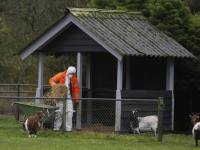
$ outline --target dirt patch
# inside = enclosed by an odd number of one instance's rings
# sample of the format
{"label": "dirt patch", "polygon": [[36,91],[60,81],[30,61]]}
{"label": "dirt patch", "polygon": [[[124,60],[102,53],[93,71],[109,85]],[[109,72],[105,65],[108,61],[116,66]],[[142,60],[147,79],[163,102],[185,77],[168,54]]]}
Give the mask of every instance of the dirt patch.
{"label": "dirt patch", "polygon": [[[87,133],[89,134],[93,134],[97,133],[102,134],[110,134],[115,133],[115,127],[113,126],[106,126],[100,123],[96,123],[98,124],[83,124],[81,127],[81,132]],[[76,125],[75,127],[74,125],[72,130],[73,132],[76,131]]]}

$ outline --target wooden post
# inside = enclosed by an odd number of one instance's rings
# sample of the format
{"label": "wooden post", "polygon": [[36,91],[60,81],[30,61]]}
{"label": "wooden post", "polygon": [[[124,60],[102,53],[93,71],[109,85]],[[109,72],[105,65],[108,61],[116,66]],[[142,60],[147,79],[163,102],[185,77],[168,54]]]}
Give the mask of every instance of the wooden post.
{"label": "wooden post", "polygon": [[[116,99],[121,99],[122,82],[123,78],[123,60],[119,61],[121,60],[118,60],[117,73],[117,86],[116,95]],[[120,132],[121,130],[121,100],[118,100],[117,102],[116,100],[115,116],[115,131]]]}
{"label": "wooden post", "polygon": [[[20,87],[18,83],[17,85],[17,97],[21,96],[20,95]],[[16,108],[17,114],[17,124],[19,121],[19,107],[17,105],[17,110]],[[17,99],[18,102],[21,100]]]}
{"label": "wooden post", "polygon": [[63,112],[62,125],[62,134],[64,134],[66,125],[66,98],[64,98],[63,101]]}
{"label": "wooden post", "polygon": [[131,56],[127,56],[126,65],[126,90],[131,90]]}
{"label": "wooden post", "polygon": [[166,78],[166,90],[168,90],[172,91],[172,125],[171,127],[173,131],[174,129],[174,58],[172,57],[168,57],[167,59],[167,63]]}
{"label": "wooden post", "polygon": [[[43,79],[44,65],[44,57],[43,53],[39,53],[39,61],[38,76],[38,87],[36,91],[36,97],[42,97],[43,95]],[[35,99],[36,104],[37,103],[40,103],[40,99]]]}
{"label": "wooden post", "polygon": [[158,141],[162,143],[163,129],[163,112],[165,108],[164,107],[163,97],[159,97],[158,100]]}
{"label": "wooden post", "polygon": [[[91,77],[91,53],[88,54],[87,63],[86,82],[86,86],[89,91],[87,93],[87,97],[90,98],[92,98],[92,91],[90,91],[92,89],[92,85],[91,80],[92,82]],[[87,124],[92,124],[92,100],[87,100]]]}
{"label": "wooden post", "polygon": [[[82,98],[82,53],[79,52],[77,55],[77,77],[79,85],[79,97]],[[78,106],[77,107],[76,126],[77,131],[81,131],[81,118],[82,104],[82,100],[79,100]]]}

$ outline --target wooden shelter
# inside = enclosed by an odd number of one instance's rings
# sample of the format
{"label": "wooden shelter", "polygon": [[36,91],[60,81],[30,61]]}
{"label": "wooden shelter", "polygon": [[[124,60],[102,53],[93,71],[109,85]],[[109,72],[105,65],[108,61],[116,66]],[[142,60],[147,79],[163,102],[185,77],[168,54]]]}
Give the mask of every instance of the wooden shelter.
{"label": "wooden shelter", "polygon": [[[16,52],[23,59],[34,53],[39,53],[39,72],[38,85],[36,97],[39,97],[43,95],[43,73],[44,55],[50,53],[56,54],[73,53],[77,53],[77,76],[80,88],[80,95],[82,95],[82,55],[87,53],[87,89],[108,89],[101,92],[89,92],[87,97],[100,98],[114,98],[118,99],[129,98],[153,98],[164,97],[164,101],[166,105],[166,110],[164,113],[164,129],[169,130],[173,130],[174,124],[174,58],[195,58],[192,54],[177,42],[163,33],[154,26],[148,22],[141,12],[118,10],[114,10],[75,8],[67,8],[65,13],[52,25],[26,45]],[[120,120],[122,111],[121,111],[123,103],[117,100],[115,107],[117,108],[115,114],[116,117],[115,126],[116,131],[120,130]],[[81,129],[80,121],[77,126],[77,129]]]}

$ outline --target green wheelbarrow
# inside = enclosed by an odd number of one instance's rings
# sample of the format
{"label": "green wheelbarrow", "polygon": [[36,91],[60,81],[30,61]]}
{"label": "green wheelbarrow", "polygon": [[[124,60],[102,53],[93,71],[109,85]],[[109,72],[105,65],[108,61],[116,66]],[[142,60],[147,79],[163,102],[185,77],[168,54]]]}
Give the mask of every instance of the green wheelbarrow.
{"label": "green wheelbarrow", "polygon": [[[24,124],[27,118],[33,115],[38,111],[42,111],[45,115],[41,120],[40,118],[40,122],[41,124],[40,125],[41,131],[43,127],[44,122],[45,123],[50,123],[52,128],[53,124],[54,120],[55,122],[55,114],[61,112],[58,109],[58,107],[54,106],[47,105],[39,103],[31,102],[14,102],[12,105],[12,107],[13,113],[15,117],[17,122],[19,123],[23,123],[23,127],[25,130],[24,125]],[[14,108],[14,105],[16,105],[21,109],[24,114],[23,121],[20,121],[16,118],[18,118],[16,115]]]}

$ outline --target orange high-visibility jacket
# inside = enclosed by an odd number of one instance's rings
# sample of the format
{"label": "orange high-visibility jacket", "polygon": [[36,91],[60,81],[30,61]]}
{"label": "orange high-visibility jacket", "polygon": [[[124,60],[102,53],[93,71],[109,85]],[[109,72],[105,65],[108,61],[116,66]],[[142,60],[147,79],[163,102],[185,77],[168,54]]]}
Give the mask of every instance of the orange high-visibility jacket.
{"label": "orange high-visibility jacket", "polygon": [[[65,82],[65,76],[67,72],[67,69],[66,71],[58,73],[58,74],[51,78],[50,77],[49,83],[51,86],[52,87],[55,85],[60,84],[64,84]],[[72,98],[79,98],[79,88],[78,81],[75,75],[72,75],[74,76],[70,79],[71,85],[71,94]],[[76,103],[77,103],[80,101],[76,99],[75,102]],[[73,103],[74,105],[74,100]]]}

